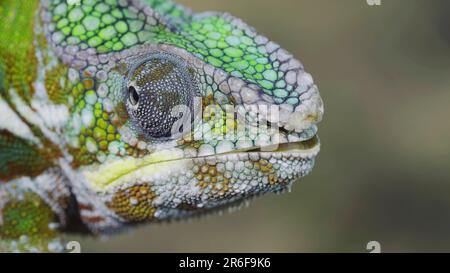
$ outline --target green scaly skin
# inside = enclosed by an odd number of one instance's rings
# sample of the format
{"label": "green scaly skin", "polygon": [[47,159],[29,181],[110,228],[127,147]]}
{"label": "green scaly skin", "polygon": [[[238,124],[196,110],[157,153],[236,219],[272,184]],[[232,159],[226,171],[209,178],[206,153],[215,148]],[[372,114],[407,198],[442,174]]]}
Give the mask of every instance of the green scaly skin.
{"label": "green scaly skin", "polygon": [[[5,0],[0,2],[0,153],[0,250],[25,252],[36,251],[64,251],[59,238],[61,232],[81,232],[95,235],[112,233],[142,222],[155,222],[187,217],[238,203],[268,192],[279,192],[289,188],[294,181],[310,172],[319,149],[316,124],[322,119],[323,105],[318,90],[311,77],[293,56],[240,20],[226,13],[210,12],[195,14],[181,5],[165,0],[86,0],[81,2],[60,0],[36,1]],[[178,105],[184,105],[183,111],[170,112]]]}

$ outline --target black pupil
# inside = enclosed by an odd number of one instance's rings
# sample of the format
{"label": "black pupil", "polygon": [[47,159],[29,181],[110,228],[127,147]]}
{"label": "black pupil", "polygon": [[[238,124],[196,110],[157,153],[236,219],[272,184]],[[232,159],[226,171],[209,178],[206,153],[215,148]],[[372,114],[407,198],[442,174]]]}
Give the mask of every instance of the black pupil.
{"label": "black pupil", "polygon": [[130,86],[128,90],[130,94],[130,98],[132,103],[135,104],[137,104],[139,100],[139,96],[136,90],[133,86]]}

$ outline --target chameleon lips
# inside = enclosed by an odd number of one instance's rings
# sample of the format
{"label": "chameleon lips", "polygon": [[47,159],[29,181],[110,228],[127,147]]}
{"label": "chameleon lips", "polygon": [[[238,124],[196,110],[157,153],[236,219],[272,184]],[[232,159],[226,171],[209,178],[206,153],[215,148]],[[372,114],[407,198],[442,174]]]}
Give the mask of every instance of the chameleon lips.
{"label": "chameleon lips", "polygon": [[249,153],[252,152],[295,152],[293,151],[303,152],[312,150],[316,149],[320,150],[320,141],[318,136],[314,135],[312,138],[302,141],[291,142],[278,144],[276,145],[272,145],[261,147],[242,149],[231,152],[229,153],[234,153],[245,152]]}
{"label": "chameleon lips", "polygon": [[168,151],[162,151],[141,159],[133,159],[135,158],[123,159],[109,163],[105,163],[98,168],[92,168],[82,171],[84,176],[95,191],[104,192],[122,185],[141,180],[148,182],[159,179],[170,178],[173,174],[178,172],[181,175],[189,169],[190,162],[194,162],[197,160],[215,160],[224,162],[236,160],[240,158],[262,158],[269,159],[272,157],[289,157],[293,159],[312,159],[320,152],[320,140],[315,134],[312,138],[302,141],[279,144],[275,150],[272,146],[243,149],[220,154],[198,157],[189,158],[183,157],[181,151],[175,149]]}

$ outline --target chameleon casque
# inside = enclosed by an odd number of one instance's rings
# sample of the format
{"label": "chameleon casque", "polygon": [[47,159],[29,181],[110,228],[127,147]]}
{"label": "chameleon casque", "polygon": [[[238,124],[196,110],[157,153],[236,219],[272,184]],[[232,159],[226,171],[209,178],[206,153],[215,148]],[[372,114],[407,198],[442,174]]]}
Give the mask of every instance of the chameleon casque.
{"label": "chameleon casque", "polygon": [[[270,192],[280,192],[289,188],[294,181],[310,172],[319,149],[316,125],[323,116],[323,103],[311,76],[293,56],[240,20],[227,13],[211,12],[196,14],[181,5],[165,0],[85,0],[77,1],[55,0],[0,0],[0,250],[25,252],[36,251],[63,251],[60,237],[63,233],[78,232],[95,235],[107,235],[142,222],[154,222],[187,217],[218,208],[235,205],[244,200]],[[180,105],[184,112],[172,111]]]}

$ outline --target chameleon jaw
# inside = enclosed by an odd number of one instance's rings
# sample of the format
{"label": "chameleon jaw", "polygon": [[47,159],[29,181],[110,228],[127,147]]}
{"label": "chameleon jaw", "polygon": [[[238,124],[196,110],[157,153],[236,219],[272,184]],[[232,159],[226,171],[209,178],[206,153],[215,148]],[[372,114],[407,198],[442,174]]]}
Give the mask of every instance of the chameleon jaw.
{"label": "chameleon jaw", "polygon": [[[78,179],[77,188],[83,188],[83,196],[78,200],[89,207],[94,207],[104,215],[108,215],[100,225],[97,221],[92,228],[98,232],[106,228],[120,228],[120,223],[126,222],[161,221],[186,217],[223,208],[240,201],[263,195],[270,192],[282,192],[290,189],[291,185],[300,178],[307,175],[313,168],[316,156],[320,149],[320,143],[317,135],[307,140],[282,144],[275,150],[266,153],[264,148],[254,148],[246,151],[238,150],[226,153],[196,157],[184,158],[182,154],[159,153],[146,158],[121,160],[105,165],[77,171]],[[89,220],[92,215],[92,210],[80,212]]]}

